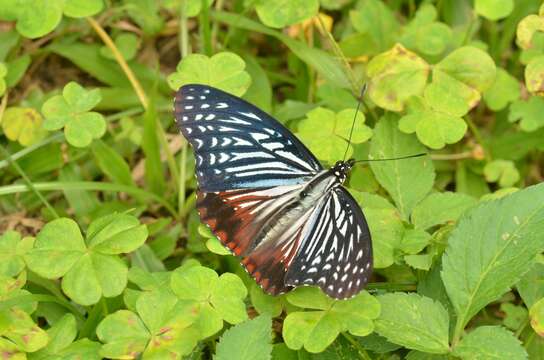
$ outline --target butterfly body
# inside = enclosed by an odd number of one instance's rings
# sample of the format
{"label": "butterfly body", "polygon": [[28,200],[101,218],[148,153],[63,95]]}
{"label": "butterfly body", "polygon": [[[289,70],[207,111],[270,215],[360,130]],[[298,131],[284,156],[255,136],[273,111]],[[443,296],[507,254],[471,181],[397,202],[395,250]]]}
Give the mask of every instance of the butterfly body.
{"label": "butterfly body", "polygon": [[331,297],[342,299],[356,295],[367,282],[372,271],[372,249],[369,229],[360,207],[342,185],[354,163],[353,160],[339,161],[329,169],[324,169],[306,147],[281,124],[257,108],[241,99],[208,86],[192,84],[181,87],[176,94],[174,110],[178,126],[194,149],[196,164],[196,175],[199,186],[197,193],[197,208],[201,219],[233,254],[242,258],[241,263],[267,293],[277,295],[302,285],[316,285]]}

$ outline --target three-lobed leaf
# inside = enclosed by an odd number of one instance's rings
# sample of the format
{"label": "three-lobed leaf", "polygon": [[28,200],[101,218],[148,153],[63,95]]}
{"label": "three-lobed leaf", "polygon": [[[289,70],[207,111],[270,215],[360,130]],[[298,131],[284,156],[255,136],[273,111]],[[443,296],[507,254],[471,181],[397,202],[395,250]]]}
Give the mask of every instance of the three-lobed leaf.
{"label": "three-lobed leaf", "polygon": [[315,287],[304,287],[290,293],[286,297],[288,302],[298,307],[304,307],[313,310],[307,311],[296,311],[289,313],[284,322],[283,329],[283,337],[287,346],[296,350],[303,348],[312,353],[321,352],[335,340],[340,332],[347,331],[357,336],[364,336],[370,334],[374,328],[373,320],[380,315],[380,306],[377,300],[365,291],[350,299],[337,301],[328,297]]}
{"label": "three-lobed leaf", "polygon": [[116,255],[133,251],[142,245],[147,237],[147,230],[145,225],[140,225],[138,219],[132,216],[124,214],[112,214],[95,220],[89,227],[85,241],[77,224],[72,219],[62,218],[52,221],[45,225],[36,238],[33,249],[26,253],[25,260],[30,269],[45,278],[54,279],[62,277],[62,287],[66,294],[79,304],[88,305],[98,302],[101,296],[112,297],[121,294],[127,283],[127,265]]}
{"label": "three-lobed leaf", "polygon": [[179,62],[175,72],[168,76],[168,82],[171,88],[175,90],[184,85],[194,83],[209,85],[230,93],[237,96],[243,95],[249,86],[251,81],[249,74],[245,70],[245,61],[239,56],[230,52],[221,52],[210,57],[200,54],[192,54],[185,57]]}

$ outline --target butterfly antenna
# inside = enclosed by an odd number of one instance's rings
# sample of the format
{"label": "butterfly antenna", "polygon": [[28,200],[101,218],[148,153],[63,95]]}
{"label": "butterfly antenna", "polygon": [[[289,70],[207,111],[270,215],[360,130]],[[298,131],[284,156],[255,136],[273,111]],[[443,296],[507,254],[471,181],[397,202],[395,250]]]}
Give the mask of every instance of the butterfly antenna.
{"label": "butterfly antenna", "polygon": [[356,109],[356,110],[352,124],[348,140],[348,144],[345,151],[343,158],[343,161],[345,161],[350,146],[355,124],[356,122],[357,115],[363,101],[363,97],[365,93],[367,88],[367,84],[366,83],[362,86],[361,90],[360,95],[358,99],[358,103]]}
{"label": "butterfly antenna", "polygon": [[428,154],[426,153],[418,153],[420,154],[415,154],[404,156],[391,158],[375,159],[366,159],[354,161],[354,163],[365,162],[385,161],[396,160],[400,160],[404,159],[415,158],[425,156]]}

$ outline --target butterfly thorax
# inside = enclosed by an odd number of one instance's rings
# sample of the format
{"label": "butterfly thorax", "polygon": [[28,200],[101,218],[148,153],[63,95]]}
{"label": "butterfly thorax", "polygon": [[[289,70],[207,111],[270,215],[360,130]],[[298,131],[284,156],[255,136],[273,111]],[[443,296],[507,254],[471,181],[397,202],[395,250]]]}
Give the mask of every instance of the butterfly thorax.
{"label": "butterfly thorax", "polygon": [[290,229],[296,228],[296,224],[303,219],[310,217],[316,206],[322,203],[322,199],[326,198],[330,191],[342,185],[346,178],[347,174],[350,170],[352,165],[350,160],[345,162],[339,161],[330,169],[321,171],[310,180],[292,193],[289,201],[274,214],[268,214],[268,219],[261,236],[253,243],[255,248],[266,243],[266,240],[273,239],[282,238],[281,234],[288,234]]}
{"label": "butterfly thorax", "polygon": [[346,179],[349,172],[353,166],[356,160],[352,159],[347,160],[349,161],[337,161],[334,166],[330,169],[330,171],[339,181],[342,185],[344,183]]}

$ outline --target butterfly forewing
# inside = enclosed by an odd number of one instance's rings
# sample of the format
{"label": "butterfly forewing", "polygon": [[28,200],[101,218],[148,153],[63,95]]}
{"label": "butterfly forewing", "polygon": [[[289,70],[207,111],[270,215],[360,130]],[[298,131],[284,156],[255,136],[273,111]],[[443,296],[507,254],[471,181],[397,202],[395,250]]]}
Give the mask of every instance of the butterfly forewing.
{"label": "butterfly forewing", "polygon": [[286,278],[286,283],[293,286],[308,285],[317,285],[330,296],[336,298],[348,298],[359,292],[366,284],[372,271],[372,249],[369,229],[363,214],[359,206],[350,194],[343,187],[337,187],[326,196],[315,219],[302,242],[301,246],[288,271]]}
{"label": "butterfly forewing", "polygon": [[200,188],[205,191],[221,191],[233,189],[266,187],[301,183],[322,169],[319,163],[306,147],[282,125],[261,110],[241,99],[214,88],[197,84],[181,86],[176,95],[174,109],[177,124],[194,149],[196,161],[196,173]]}

